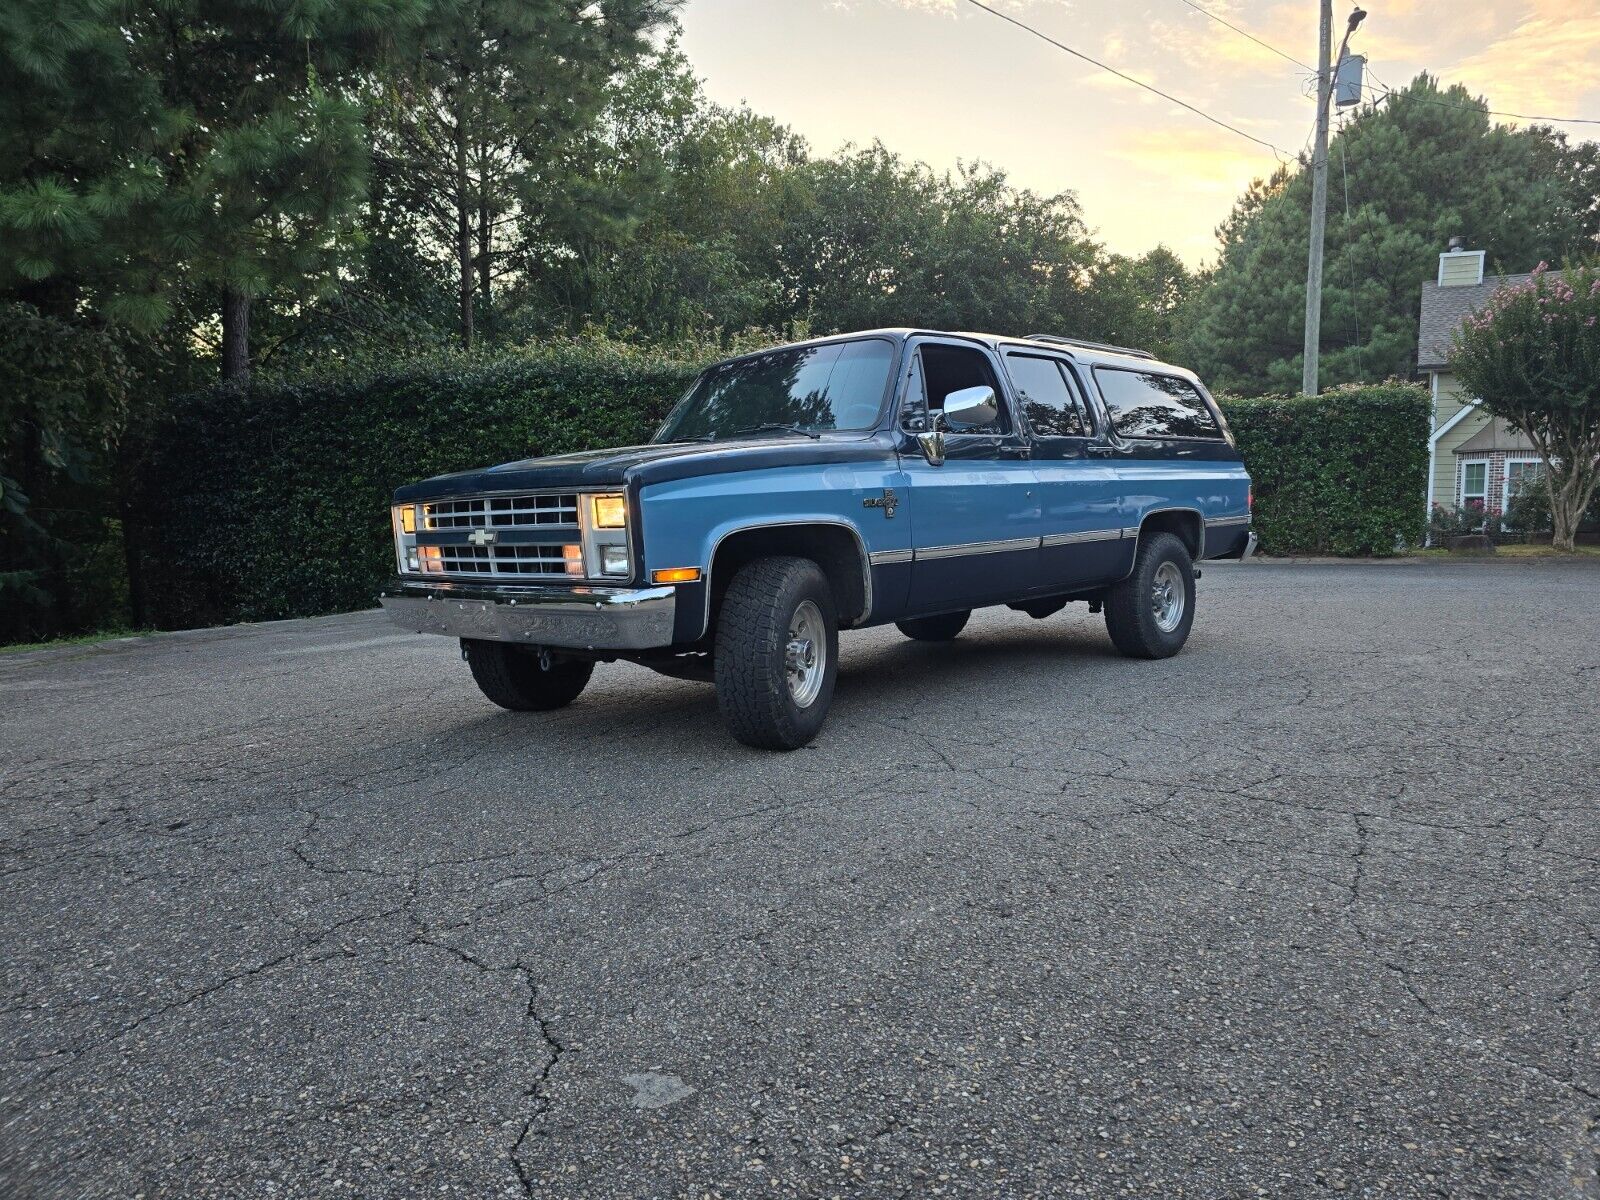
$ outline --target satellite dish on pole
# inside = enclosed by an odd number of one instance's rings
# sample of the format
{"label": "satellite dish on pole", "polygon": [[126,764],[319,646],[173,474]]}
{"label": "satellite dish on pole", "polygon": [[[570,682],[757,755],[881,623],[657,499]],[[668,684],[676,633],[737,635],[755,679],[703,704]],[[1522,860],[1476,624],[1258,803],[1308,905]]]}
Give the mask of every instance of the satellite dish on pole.
{"label": "satellite dish on pole", "polygon": [[1335,102],[1338,107],[1347,107],[1359,104],[1362,97],[1364,78],[1365,55],[1347,55],[1339,61],[1334,84]]}

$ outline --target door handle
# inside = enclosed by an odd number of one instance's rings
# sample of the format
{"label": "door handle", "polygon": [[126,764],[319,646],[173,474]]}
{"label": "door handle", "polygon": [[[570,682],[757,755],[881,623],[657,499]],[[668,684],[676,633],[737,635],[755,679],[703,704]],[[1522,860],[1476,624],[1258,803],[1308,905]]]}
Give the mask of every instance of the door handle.
{"label": "door handle", "polygon": [[1025,459],[1031,458],[1031,447],[1023,445],[1021,446],[1003,446],[999,448],[1001,457]]}
{"label": "door handle", "polygon": [[1115,447],[1103,444],[1089,443],[1086,448],[1089,454],[1102,457],[1114,455],[1118,451]]}

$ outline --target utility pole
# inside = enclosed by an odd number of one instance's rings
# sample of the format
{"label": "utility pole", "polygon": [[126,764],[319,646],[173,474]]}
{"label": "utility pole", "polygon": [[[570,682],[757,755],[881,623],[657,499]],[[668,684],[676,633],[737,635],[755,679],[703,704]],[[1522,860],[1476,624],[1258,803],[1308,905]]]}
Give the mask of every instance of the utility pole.
{"label": "utility pole", "polygon": [[[1302,393],[1311,397],[1318,393],[1318,382],[1324,241],[1326,218],[1330,104],[1333,81],[1331,45],[1333,15],[1332,0],[1321,0],[1316,130],[1313,157],[1313,189],[1309,244],[1304,331]],[[1352,12],[1339,52],[1339,61],[1343,61],[1351,36],[1367,14],[1357,6]]]}
{"label": "utility pole", "polygon": [[1333,13],[1332,0],[1321,0],[1317,94],[1317,110],[1313,159],[1313,191],[1311,213],[1304,327],[1302,394],[1313,397],[1318,391],[1321,302],[1327,194],[1329,109],[1332,75],[1330,62]]}

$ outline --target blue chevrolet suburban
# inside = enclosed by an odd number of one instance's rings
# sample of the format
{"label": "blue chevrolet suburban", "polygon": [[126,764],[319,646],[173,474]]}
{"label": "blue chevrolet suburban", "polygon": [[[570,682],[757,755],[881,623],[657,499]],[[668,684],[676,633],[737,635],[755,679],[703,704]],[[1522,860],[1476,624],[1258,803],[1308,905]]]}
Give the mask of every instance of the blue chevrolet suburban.
{"label": "blue chevrolet suburban", "polygon": [[397,490],[392,515],[398,574],[381,601],[399,626],[456,638],[483,694],[508,710],[553,710],[579,696],[597,663],[625,659],[672,676],[713,682],[730,732],[755,748],[796,749],[817,735],[831,702],[838,664],[838,630],[891,623],[913,640],[952,640],[975,608],[1002,604],[1041,619],[1076,601],[1103,612],[1112,642],[1129,657],[1166,658],[1183,647],[1194,618],[1197,562],[1252,553],[1250,481],[1222,413],[1195,374],[1133,350],[1044,335],[1019,338],[888,328],[767,349],[715,364],[697,379],[646,445],[526,460],[429,479]]}

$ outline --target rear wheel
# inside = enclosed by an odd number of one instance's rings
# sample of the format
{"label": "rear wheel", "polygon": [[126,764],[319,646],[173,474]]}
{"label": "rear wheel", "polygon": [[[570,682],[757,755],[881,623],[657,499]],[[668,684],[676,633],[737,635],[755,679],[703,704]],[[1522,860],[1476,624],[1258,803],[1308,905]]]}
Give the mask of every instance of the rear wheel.
{"label": "rear wheel", "polygon": [[485,696],[500,707],[515,711],[550,711],[569,705],[585,688],[593,672],[593,662],[574,660],[558,660],[536,649],[509,643],[475,639],[462,639],[462,646],[474,679]]}
{"label": "rear wheel", "polygon": [[1195,605],[1194,571],[1191,556],[1183,541],[1171,533],[1159,532],[1141,535],[1132,573],[1106,592],[1104,611],[1108,631],[1118,650],[1126,656],[1153,659],[1175,655],[1185,644],[1193,621]]}
{"label": "rear wheel", "polygon": [[896,627],[907,637],[917,641],[940,642],[952,640],[962,631],[970,616],[970,609],[929,617],[908,619],[896,622]]}
{"label": "rear wheel", "polygon": [[821,569],[812,560],[787,556],[758,559],[739,570],[723,599],[717,622],[714,669],[718,705],[731,732],[740,742],[761,749],[792,750],[808,744],[822,727],[831,703],[837,668],[837,622],[832,591]]}

